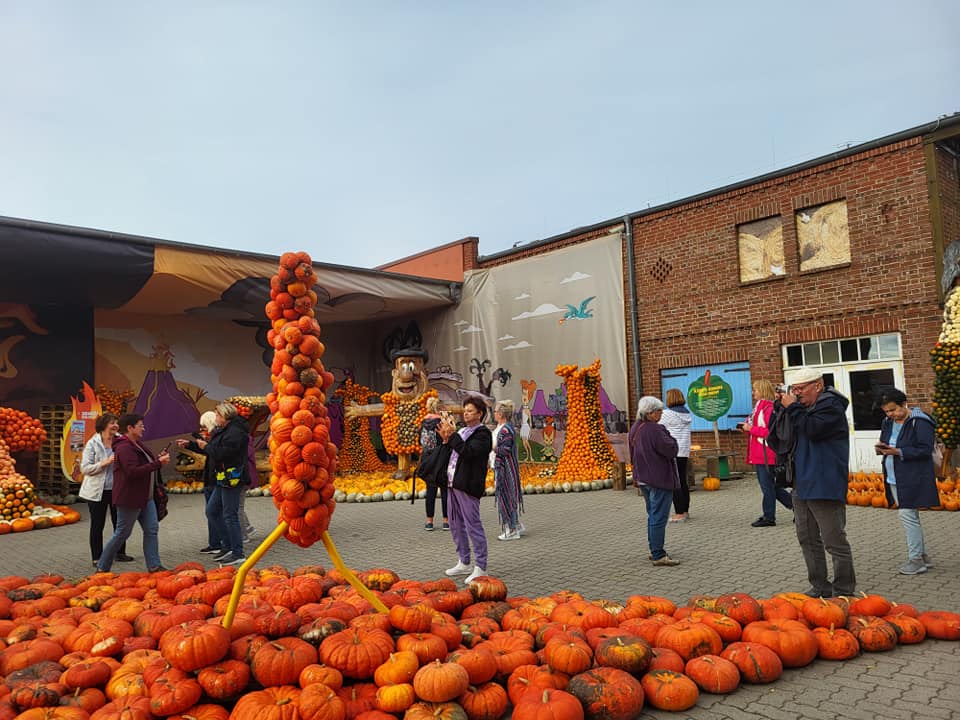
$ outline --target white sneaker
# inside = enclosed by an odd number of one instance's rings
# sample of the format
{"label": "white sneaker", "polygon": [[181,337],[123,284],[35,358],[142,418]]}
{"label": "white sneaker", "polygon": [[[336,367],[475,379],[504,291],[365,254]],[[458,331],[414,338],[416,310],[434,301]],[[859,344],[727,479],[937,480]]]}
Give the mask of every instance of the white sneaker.
{"label": "white sneaker", "polygon": [[444,571],[447,576],[465,575],[471,572],[471,566],[460,561],[458,561],[457,565]]}
{"label": "white sneaker", "polygon": [[518,529],[516,530],[508,530],[498,535],[498,540],[505,541],[521,539],[521,534]]}
{"label": "white sneaker", "polygon": [[522,536],[526,534],[526,529],[523,523],[519,521],[517,529],[517,532]]}
{"label": "white sneaker", "polygon": [[470,583],[479,577],[486,575],[486,570],[478,566],[474,566],[472,571],[464,580],[464,584],[469,584]]}

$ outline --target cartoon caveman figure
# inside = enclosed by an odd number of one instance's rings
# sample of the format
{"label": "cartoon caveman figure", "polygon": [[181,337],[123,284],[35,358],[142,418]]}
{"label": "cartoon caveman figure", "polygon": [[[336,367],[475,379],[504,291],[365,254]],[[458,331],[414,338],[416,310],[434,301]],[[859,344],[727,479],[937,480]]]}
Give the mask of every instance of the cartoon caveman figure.
{"label": "cartoon caveman figure", "polygon": [[429,398],[438,396],[436,390],[428,389],[426,366],[429,354],[420,347],[421,337],[415,323],[411,322],[405,334],[397,331],[385,341],[384,354],[393,363],[391,391],[381,394],[382,404],[360,405],[352,404],[345,409],[346,418],[382,416],[381,432],[385,450],[398,457],[398,470],[394,477],[400,480],[409,477],[415,469],[410,456],[420,453],[419,434],[421,424],[426,413],[426,403]]}

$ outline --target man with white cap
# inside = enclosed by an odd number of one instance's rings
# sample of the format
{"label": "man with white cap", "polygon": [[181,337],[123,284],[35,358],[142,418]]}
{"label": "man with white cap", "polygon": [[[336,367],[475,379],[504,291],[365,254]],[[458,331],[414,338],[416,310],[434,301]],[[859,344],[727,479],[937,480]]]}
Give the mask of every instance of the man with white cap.
{"label": "man with white cap", "polygon": [[[793,496],[796,531],[812,587],[807,591],[807,595],[827,597],[854,595],[856,582],[851,548],[845,535],[846,497],[849,466],[849,427],[846,415],[848,400],[833,388],[825,387],[821,371],[805,367],[796,372],[790,391],[783,396],[782,404],[792,424],[796,441],[794,453],[795,469]],[[829,581],[824,550],[831,555],[833,562],[833,581]]]}

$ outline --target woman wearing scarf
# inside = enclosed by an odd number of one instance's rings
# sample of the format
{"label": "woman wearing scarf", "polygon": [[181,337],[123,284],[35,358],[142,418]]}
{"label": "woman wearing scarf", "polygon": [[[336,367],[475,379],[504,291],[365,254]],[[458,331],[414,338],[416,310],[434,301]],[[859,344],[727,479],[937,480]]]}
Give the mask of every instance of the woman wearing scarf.
{"label": "woman wearing scarf", "polygon": [[[457,565],[444,571],[448,576],[467,575],[466,584],[487,573],[487,543],[480,515],[480,499],[484,494],[488,459],[492,446],[492,432],[481,423],[487,409],[481,399],[468,396],[463,402],[463,419],[466,426],[457,431],[453,419],[448,415],[444,416],[437,430],[443,442],[451,448],[451,454],[447,469],[449,522],[459,559]],[[471,567],[471,544],[476,563]]]}
{"label": "woman wearing scarf", "polygon": [[134,523],[139,521],[143,534],[143,550],[148,572],[165,571],[160,561],[158,539],[159,523],[154,497],[154,486],[159,480],[159,469],[171,461],[169,452],[165,450],[156,457],[142,443],[145,427],[142,416],[138,414],[125,414],[118,419],[122,433],[114,439],[112,447],[116,458],[114,467],[113,502],[117,508],[118,526],[100,556],[97,566],[99,572],[109,572],[118,552],[132,532]]}
{"label": "woman wearing scarf", "polygon": [[492,435],[493,448],[492,459],[495,482],[495,496],[502,531],[497,540],[507,541],[520,539],[523,527],[519,520],[519,514],[523,509],[515,431],[511,423],[514,412],[514,405],[510,400],[498,402],[494,410],[494,417],[498,423]]}

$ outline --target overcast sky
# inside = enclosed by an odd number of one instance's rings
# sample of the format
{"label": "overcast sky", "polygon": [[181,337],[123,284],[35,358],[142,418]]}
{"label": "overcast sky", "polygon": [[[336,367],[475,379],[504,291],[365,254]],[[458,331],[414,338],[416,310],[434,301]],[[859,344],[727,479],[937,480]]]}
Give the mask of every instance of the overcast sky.
{"label": "overcast sky", "polygon": [[479,235],[481,256],[733,182],[931,121],[960,110],[960,4],[954,0],[794,2],[431,2],[283,2],[0,0],[0,214],[143,235],[183,242],[270,253],[307,248],[317,261],[371,267],[468,236]]}

